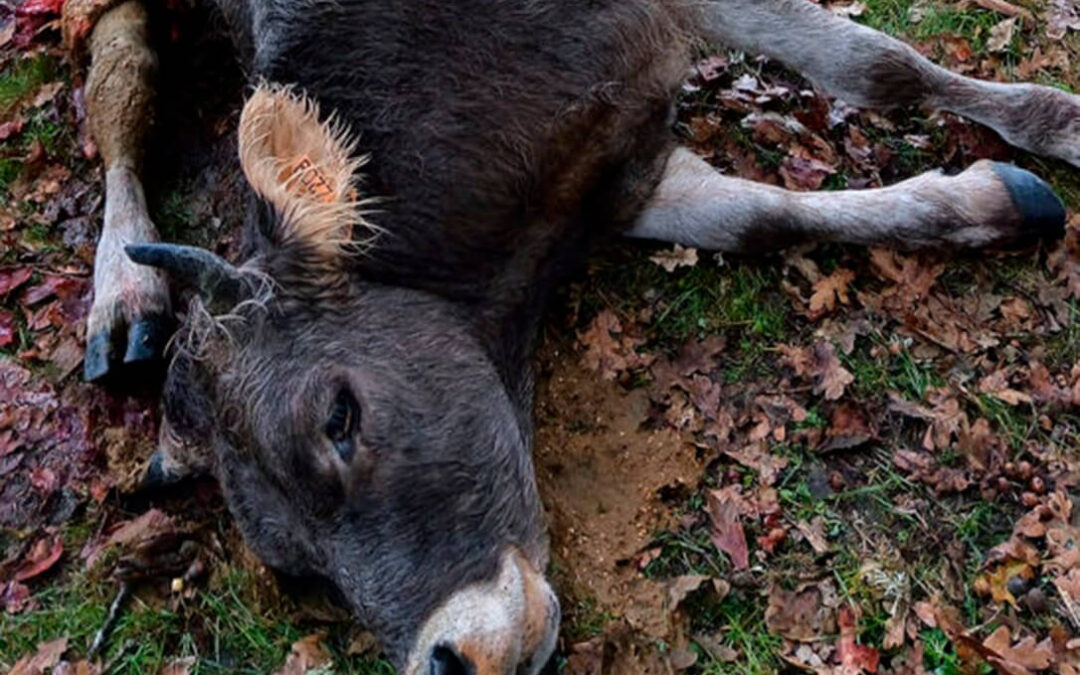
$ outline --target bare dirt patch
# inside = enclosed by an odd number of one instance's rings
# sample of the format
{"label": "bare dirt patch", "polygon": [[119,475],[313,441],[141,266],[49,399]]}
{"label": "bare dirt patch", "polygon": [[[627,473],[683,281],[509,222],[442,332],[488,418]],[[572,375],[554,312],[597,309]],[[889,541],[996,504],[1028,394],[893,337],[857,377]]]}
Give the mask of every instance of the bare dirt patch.
{"label": "bare dirt patch", "polygon": [[704,469],[694,446],[672,429],[647,430],[641,427],[651,404],[645,389],[627,390],[620,384],[598,378],[596,374],[583,368],[578,354],[549,347],[541,358],[550,372],[539,387],[538,418],[535,458],[539,483],[550,521],[553,555],[562,576],[564,594],[594,600],[602,611],[626,617],[634,626],[661,638],[668,633],[663,607],[662,587],[641,577],[638,562],[656,531],[675,526],[676,516],[662,498],[663,490],[686,491],[694,490]]}

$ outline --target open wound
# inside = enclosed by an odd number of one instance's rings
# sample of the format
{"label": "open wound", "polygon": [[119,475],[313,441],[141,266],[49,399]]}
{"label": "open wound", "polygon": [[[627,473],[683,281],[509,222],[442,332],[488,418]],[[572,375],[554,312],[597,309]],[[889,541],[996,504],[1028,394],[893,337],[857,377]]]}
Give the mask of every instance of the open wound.
{"label": "open wound", "polygon": [[335,198],[335,192],[332,185],[321,168],[314,164],[309,157],[305,155],[289,165],[279,175],[279,179],[292,191],[299,196],[309,197],[321,202],[332,202]]}

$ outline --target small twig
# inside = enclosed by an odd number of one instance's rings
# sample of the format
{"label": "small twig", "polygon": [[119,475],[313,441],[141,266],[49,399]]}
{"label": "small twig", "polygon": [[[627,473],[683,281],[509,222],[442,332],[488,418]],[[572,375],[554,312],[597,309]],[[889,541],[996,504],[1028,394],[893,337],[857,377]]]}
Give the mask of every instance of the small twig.
{"label": "small twig", "polygon": [[1034,18],[1031,12],[1024,8],[1003,0],[974,0],[974,3],[985,9],[1003,14],[1010,17],[1021,17],[1027,20],[1031,20]]}
{"label": "small twig", "polygon": [[1063,602],[1068,617],[1077,628],[1080,629],[1080,618],[1077,611],[1076,604],[1069,595],[1068,593],[1063,591],[1055,585]]}
{"label": "small twig", "polygon": [[131,585],[127,582],[121,582],[119,590],[110,607],[106,618],[103,624],[96,634],[88,652],[88,658],[92,659],[100,653],[104,648],[111,633],[115,627],[123,606],[131,594]]}

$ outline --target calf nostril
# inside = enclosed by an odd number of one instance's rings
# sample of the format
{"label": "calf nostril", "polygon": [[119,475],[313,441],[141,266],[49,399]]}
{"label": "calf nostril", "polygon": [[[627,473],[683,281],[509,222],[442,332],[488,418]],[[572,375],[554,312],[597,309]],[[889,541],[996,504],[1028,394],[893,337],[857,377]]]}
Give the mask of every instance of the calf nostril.
{"label": "calf nostril", "polygon": [[446,646],[438,646],[434,650],[430,659],[429,675],[473,675],[474,671],[470,664],[466,660],[450,647]]}

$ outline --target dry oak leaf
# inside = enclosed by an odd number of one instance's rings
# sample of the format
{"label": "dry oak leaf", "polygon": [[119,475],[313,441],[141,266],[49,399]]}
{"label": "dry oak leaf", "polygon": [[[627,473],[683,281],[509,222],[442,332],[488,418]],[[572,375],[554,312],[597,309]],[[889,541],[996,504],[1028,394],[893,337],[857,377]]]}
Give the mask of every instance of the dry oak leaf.
{"label": "dry oak leaf", "polygon": [[851,404],[841,403],[833,411],[830,418],[830,425],[826,430],[822,445],[818,448],[818,452],[827,452],[858,447],[876,438],[878,433],[866,420],[860,409]]}
{"label": "dry oak leaf", "polygon": [[176,659],[165,665],[161,671],[160,675],[189,675],[193,666],[196,664],[196,657],[186,657],[184,658]]}
{"label": "dry oak leaf", "polygon": [[704,575],[683,575],[672,580],[667,583],[667,610],[672,611],[677,609],[689,595],[700,589],[703,584],[711,578]]}
{"label": "dry oak leaf", "polygon": [[761,440],[751,443],[738,450],[724,450],[725,454],[744,466],[757,472],[759,484],[766,487],[774,485],[779,478],[781,473],[790,463],[788,458],[768,453],[768,444]]}
{"label": "dry oak leaf", "polygon": [[766,625],[769,632],[797,642],[810,642],[835,633],[835,611],[828,607],[820,587],[813,583],[792,591],[788,591],[774,584],[769,590],[768,603],[765,616]]}
{"label": "dry oak leaf", "polygon": [[52,568],[63,554],[63,538],[59,535],[53,535],[42,538],[35,542],[23,563],[17,567],[12,575],[12,579],[17,582],[27,581],[36,577]]}
{"label": "dry oak leaf", "polygon": [[864,672],[876,673],[880,662],[880,654],[878,650],[872,647],[858,644],[856,638],[856,625],[855,614],[849,606],[844,606],[839,610],[837,621],[840,631],[840,639],[837,645],[837,657],[846,672]]}
{"label": "dry oak leaf", "polygon": [[1028,675],[1033,672],[1048,669],[1054,661],[1054,651],[1050,638],[1038,643],[1029,636],[1012,645],[1010,630],[1007,626],[1001,626],[983,642],[983,647],[995,653],[986,659],[1000,671],[1014,675]]}
{"label": "dry oak leaf", "polygon": [[36,653],[19,660],[8,673],[8,675],[43,675],[58,664],[62,655],[67,649],[67,638],[61,638],[53,641],[39,644]]}
{"label": "dry oak leaf", "polygon": [[871,262],[882,278],[895,284],[894,288],[888,289],[882,294],[894,295],[898,297],[901,309],[907,310],[914,306],[919,300],[927,296],[945,269],[945,265],[941,263],[926,266],[915,256],[908,257],[890,249],[875,248],[870,251]]}
{"label": "dry oak leaf", "polygon": [[716,548],[730,558],[736,570],[744,570],[749,569],[749,557],[748,546],[743,526],[740,520],[739,507],[735,500],[731,498],[731,494],[723,491],[714,490],[709,492],[707,500],[711,525],[710,530],[710,538]]}
{"label": "dry oak leaf", "polygon": [[312,671],[319,670],[332,663],[332,656],[323,643],[326,634],[316,633],[301,639],[294,643],[282,669],[278,670],[274,675],[303,675]]}
{"label": "dry oak leaf", "polygon": [[823,394],[827,400],[837,400],[843,396],[847,386],[854,382],[854,376],[843,367],[831,343],[822,341],[810,347],[798,347],[781,344],[777,348],[782,355],[782,362],[792,368],[799,377],[811,377],[817,380],[814,390],[815,394]]}
{"label": "dry oak leaf", "polygon": [[855,272],[844,268],[837,268],[832,274],[819,280],[813,284],[813,292],[809,301],[809,308],[813,317],[818,318],[835,309],[838,302],[844,305],[849,304],[848,288],[855,278]]}
{"label": "dry oak leaf", "polygon": [[987,49],[992,52],[1006,52],[1013,41],[1019,19],[1012,17],[998,23],[991,30],[989,38],[987,41]]}
{"label": "dry oak leaf", "polygon": [[614,380],[623,372],[630,369],[648,366],[652,362],[652,358],[638,354],[635,350],[642,342],[625,335],[620,321],[612,310],[603,310],[595,318],[588,330],[579,335],[579,341],[585,349],[583,359],[587,368],[599,372],[604,379]]}
{"label": "dry oak leaf", "polygon": [[137,518],[114,525],[111,531],[103,541],[99,540],[88,543],[81,553],[86,562],[87,569],[92,569],[97,563],[105,551],[116,546],[127,549],[137,548],[140,544],[176,530],[176,526],[170,516],[157,509],[151,509]]}
{"label": "dry oak leaf", "polygon": [[1001,604],[1007,602],[1014,607],[1018,607],[1018,602],[1008,588],[1009,581],[1015,577],[1030,581],[1035,575],[1031,565],[1021,560],[1008,560],[1003,563],[995,566],[980,578],[981,582],[989,592],[994,602]]}
{"label": "dry oak leaf", "polygon": [[683,246],[675,244],[673,250],[667,250],[659,252],[650,257],[650,261],[664,268],[668,273],[672,273],[677,269],[681,267],[692,267],[697,265],[699,258],[697,249]]}
{"label": "dry oak leaf", "polygon": [[1075,0],[1052,0],[1047,17],[1047,36],[1054,40],[1062,40],[1069,30],[1080,31],[1080,4]]}
{"label": "dry oak leaf", "polygon": [[1033,400],[1032,396],[1010,387],[1009,374],[1005,369],[1000,369],[980,379],[978,387],[980,391],[995,397],[1014,407],[1023,404],[1031,404]]}

